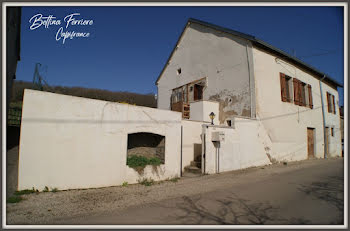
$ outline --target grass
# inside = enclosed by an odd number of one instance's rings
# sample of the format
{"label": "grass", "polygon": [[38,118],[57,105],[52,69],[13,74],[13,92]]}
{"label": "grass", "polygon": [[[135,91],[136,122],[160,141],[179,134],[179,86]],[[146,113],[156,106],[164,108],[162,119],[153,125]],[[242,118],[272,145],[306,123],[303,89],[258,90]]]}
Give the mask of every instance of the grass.
{"label": "grass", "polygon": [[32,189],[27,189],[19,191],[17,191],[13,194],[17,196],[28,194],[31,194],[36,192],[34,188]]}
{"label": "grass", "polygon": [[178,177],[173,177],[175,178],[171,178],[169,181],[176,183],[180,178]]}
{"label": "grass", "polygon": [[54,188],[50,191],[54,193],[59,191],[58,190],[57,188],[56,188]]}
{"label": "grass", "polygon": [[139,183],[142,185],[146,186],[150,186],[154,184],[154,180],[153,179],[149,179],[145,178],[146,179],[139,180]]}
{"label": "grass", "polygon": [[22,200],[24,199],[20,196],[16,195],[16,196],[9,197],[7,200],[7,203],[17,203],[21,201]]}
{"label": "grass", "polygon": [[122,186],[124,187],[128,186],[128,182],[123,182]]}

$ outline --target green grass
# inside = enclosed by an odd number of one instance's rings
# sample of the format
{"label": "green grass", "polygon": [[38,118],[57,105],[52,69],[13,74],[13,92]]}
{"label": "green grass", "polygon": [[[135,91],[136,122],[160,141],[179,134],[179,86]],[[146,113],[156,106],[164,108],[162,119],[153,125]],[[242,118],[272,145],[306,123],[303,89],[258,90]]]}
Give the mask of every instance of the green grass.
{"label": "green grass", "polygon": [[139,180],[139,183],[142,185],[146,186],[150,186],[154,184],[154,180],[153,179],[149,179],[145,178],[146,179]]}
{"label": "green grass", "polygon": [[143,156],[133,155],[134,156],[127,157],[127,165],[132,168],[139,167],[144,167],[147,165],[151,165],[156,166],[161,165],[161,160],[157,157],[148,158]]}
{"label": "green grass", "polygon": [[19,191],[17,191],[13,194],[17,196],[28,194],[29,194],[37,192],[33,189],[35,188],[31,189],[27,189]]}
{"label": "green grass", "polygon": [[9,197],[7,200],[7,203],[17,203],[21,201],[22,200],[24,199],[20,196],[16,195],[16,196]]}
{"label": "green grass", "polygon": [[128,186],[128,182],[123,182],[122,186],[124,187]]}

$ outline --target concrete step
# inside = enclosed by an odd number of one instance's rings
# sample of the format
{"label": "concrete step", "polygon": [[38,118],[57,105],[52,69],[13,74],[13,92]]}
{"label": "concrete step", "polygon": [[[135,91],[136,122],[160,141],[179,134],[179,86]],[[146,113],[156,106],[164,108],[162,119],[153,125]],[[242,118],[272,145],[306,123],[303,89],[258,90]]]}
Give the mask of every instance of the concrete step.
{"label": "concrete step", "polygon": [[200,173],[202,172],[200,168],[193,166],[187,166],[184,168],[186,172],[194,173],[198,174],[202,174]]}
{"label": "concrete step", "polygon": [[190,166],[197,167],[197,168],[201,168],[201,162],[199,161],[191,161],[190,164]]}

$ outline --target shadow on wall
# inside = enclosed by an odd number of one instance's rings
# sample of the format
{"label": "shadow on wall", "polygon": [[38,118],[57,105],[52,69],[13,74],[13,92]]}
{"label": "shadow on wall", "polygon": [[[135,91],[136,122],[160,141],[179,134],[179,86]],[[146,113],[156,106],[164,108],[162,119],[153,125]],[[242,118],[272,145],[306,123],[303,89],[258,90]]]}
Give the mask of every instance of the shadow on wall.
{"label": "shadow on wall", "polygon": [[141,132],[139,133],[133,133],[128,135],[128,146],[127,155],[128,157],[135,156],[143,156],[149,158],[155,157],[159,158],[162,164],[166,163],[165,162],[165,137],[157,134]]}

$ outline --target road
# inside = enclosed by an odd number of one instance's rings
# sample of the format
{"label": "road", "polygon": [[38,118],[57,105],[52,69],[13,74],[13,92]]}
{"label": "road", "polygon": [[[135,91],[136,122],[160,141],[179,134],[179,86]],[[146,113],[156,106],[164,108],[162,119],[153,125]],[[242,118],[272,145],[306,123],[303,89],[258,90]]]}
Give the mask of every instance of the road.
{"label": "road", "polygon": [[[59,219],[54,222],[58,224],[138,224],[218,224],[222,225],[231,224],[293,224],[297,225],[308,224],[343,224],[344,172],[343,159],[335,159],[331,160],[321,160],[307,161],[298,165],[289,164],[285,166],[281,165],[273,167],[261,168],[255,171],[249,172],[231,177],[236,177],[235,181],[228,183],[224,180],[225,185],[209,192],[194,194],[135,206],[107,214]],[[218,183],[221,177],[230,177],[229,174],[216,175]],[[182,187],[191,187],[191,185],[186,185]],[[264,174],[266,170],[270,174]],[[205,181],[202,186],[205,187]]]}

